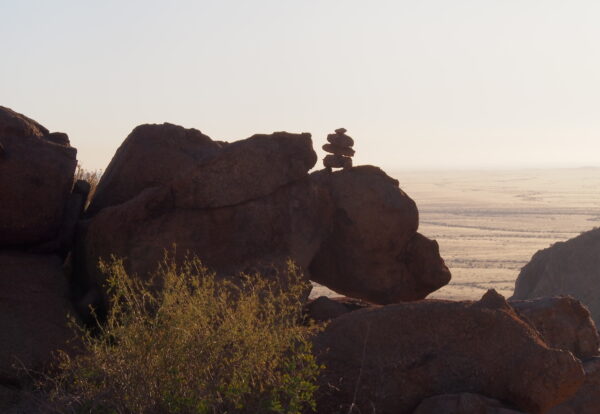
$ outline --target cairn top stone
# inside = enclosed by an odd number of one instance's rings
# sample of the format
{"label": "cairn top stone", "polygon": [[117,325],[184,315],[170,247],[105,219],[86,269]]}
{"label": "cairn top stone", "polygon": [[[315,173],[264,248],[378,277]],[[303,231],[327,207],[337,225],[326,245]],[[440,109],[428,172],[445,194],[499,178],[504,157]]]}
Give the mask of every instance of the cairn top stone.
{"label": "cairn top stone", "polygon": [[332,144],[336,145],[340,147],[353,147],[354,145],[354,140],[350,137],[344,134],[341,134],[337,133],[335,134],[330,134],[327,136],[327,140]]}
{"label": "cairn top stone", "polygon": [[344,134],[348,131],[344,128],[340,128],[335,130],[335,133],[340,134]]}

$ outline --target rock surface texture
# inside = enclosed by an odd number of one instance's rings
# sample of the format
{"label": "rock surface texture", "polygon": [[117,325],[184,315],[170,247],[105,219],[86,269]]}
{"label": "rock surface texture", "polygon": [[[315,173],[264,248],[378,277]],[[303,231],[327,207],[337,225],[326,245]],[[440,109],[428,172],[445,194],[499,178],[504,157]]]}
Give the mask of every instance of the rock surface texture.
{"label": "rock surface texture", "polygon": [[69,301],[67,282],[62,270],[62,260],[54,255],[39,255],[5,251],[0,254],[0,384],[17,384],[28,375],[18,368],[25,367],[29,369],[40,370],[49,362],[52,352],[58,349],[65,349],[68,339],[74,335],[67,325],[67,313],[73,314]]}
{"label": "rock surface texture", "polygon": [[222,144],[216,142],[195,129],[188,129],[172,124],[165,123],[160,125],[140,125],[133,130],[118,149],[98,185],[93,201],[88,210],[88,214],[92,215],[106,207],[123,203],[141,193],[144,189],[165,184],[178,176],[186,175],[200,163],[204,162],[215,154],[222,148]]}
{"label": "rock surface texture", "polygon": [[507,407],[497,400],[485,397],[481,395],[469,393],[461,393],[459,394],[448,394],[427,398],[417,407],[413,414],[526,414],[520,411],[516,411]]}
{"label": "rock surface texture", "polygon": [[589,311],[578,301],[570,297],[552,297],[520,301],[511,301],[510,304],[519,314],[536,328],[550,347],[562,349],[571,351],[577,358],[584,360],[599,354],[600,338],[596,327],[590,316]]}
{"label": "rock surface texture", "polygon": [[71,147],[65,134],[52,134],[45,128],[36,122],[5,107],[0,107],[0,248],[29,246],[47,242],[56,237],[63,220],[63,215],[73,184],[73,176],[76,166],[76,149]]}
{"label": "rock surface texture", "polygon": [[584,374],[581,364],[570,352],[549,348],[535,330],[522,321],[502,297],[493,291],[488,291],[479,302],[424,301],[356,311],[336,318],[314,340],[315,351],[327,368],[319,381],[322,385],[318,399],[318,412],[323,413],[346,413],[353,403],[360,412],[374,412],[385,414],[410,414],[426,398],[437,395],[467,392],[480,394],[506,402],[527,413],[542,413],[573,396],[584,381]]}
{"label": "rock surface texture", "polygon": [[319,171],[310,175],[313,181],[328,189],[332,195],[335,207],[332,230],[322,245],[310,266],[310,273],[313,280],[344,295],[379,304],[387,304],[401,301],[421,299],[449,282],[450,273],[440,256],[437,243],[417,233],[418,223],[418,212],[415,202],[399,188],[398,181],[391,178],[378,168],[370,166],[361,166],[335,172]]}
{"label": "rock surface texture", "polygon": [[584,383],[575,395],[565,403],[551,409],[547,414],[597,414],[600,410],[600,358],[596,357],[583,362],[585,373],[585,379]]}
{"label": "rock surface texture", "polygon": [[596,325],[600,324],[600,228],[583,233],[568,241],[556,243],[550,247],[535,253],[531,260],[521,271],[516,281],[514,294],[512,299],[528,299],[546,296],[569,295],[581,301],[589,310]]}
{"label": "rock surface texture", "polygon": [[92,284],[101,285],[104,277],[96,270],[99,258],[107,259],[113,254],[126,258],[127,270],[145,278],[155,270],[165,251],[176,244],[179,259],[189,253],[196,255],[209,267],[221,274],[225,274],[262,269],[272,263],[280,264],[292,257],[302,268],[307,268],[329,229],[333,208],[330,196],[326,190],[309,179],[308,170],[317,162],[309,134],[290,134],[281,132],[270,135],[258,135],[228,145],[213,156],[199,162],[185,174],[175,174],[162,185],[147,188],[126,202],[102,209],[90,219],[81,223],[77,256],[78,267]]}

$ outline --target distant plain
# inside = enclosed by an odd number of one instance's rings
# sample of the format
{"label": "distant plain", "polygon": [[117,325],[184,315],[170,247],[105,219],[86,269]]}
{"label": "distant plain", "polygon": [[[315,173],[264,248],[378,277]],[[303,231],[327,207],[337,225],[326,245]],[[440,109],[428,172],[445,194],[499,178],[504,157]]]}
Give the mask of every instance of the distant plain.
{"label": "distant plain", "polygon": [[[441,254],[452,273],[452,280],[447,286],[433,293],[428,297],[457,300],[478,299],[488,289],[493,288],[507,297],[512,295],[514,284],[520,270],[536,251],[545,248],[558,241],[563,241],[600,225],[600,168],[568,168],[562,169],[550,169],[458,171],[388,171],[388,174],[399,180],[401,188],[417,203],[420,217],[419,231],[427,237],[438,240]],[[311,296],[337,295],[321,286],[315,286]]]}

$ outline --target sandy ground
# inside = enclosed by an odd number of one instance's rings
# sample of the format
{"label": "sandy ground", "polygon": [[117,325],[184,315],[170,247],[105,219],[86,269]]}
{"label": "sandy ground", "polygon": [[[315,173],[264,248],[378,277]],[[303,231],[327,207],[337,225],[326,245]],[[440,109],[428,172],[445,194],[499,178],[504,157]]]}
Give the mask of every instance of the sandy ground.
{"label": "sandy ground", "polygon": [[[575,169],[552,169],[489,171],[388,171],[388,174],[399,180],[401,188],[416,201],[420,214],[420,232],[438,241],[441,253],[452,273],[452,280],[449,285],[433,293],[429,297],[459,300],[464,299],[478,299],[488,289],[493,288],[508,297],[512,294],[516,277],[535,252],[556,242],[571,238],[586,230],[600,226],[600,168],[579,168]],[[310,296],[331,295],[336,293],[317,285]]]}

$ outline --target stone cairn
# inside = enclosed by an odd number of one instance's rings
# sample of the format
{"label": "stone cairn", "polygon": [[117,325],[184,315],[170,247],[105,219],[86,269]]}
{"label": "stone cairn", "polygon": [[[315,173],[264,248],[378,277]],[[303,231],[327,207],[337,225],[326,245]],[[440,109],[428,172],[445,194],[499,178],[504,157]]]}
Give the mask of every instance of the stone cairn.
{"label": "stone cairn", "polygon": [[348,169],[352,167],[352,156],[356,153],[352,148],[354,144],[353,139],[345,134],[348,131],[344,128],[335,129],[335,134],[329,134],[327,137],[328,143],[322,146],[323,150],[331,154],[325,156],[323,160],[324,165],[329,172],[333,168],[339,168]]}

